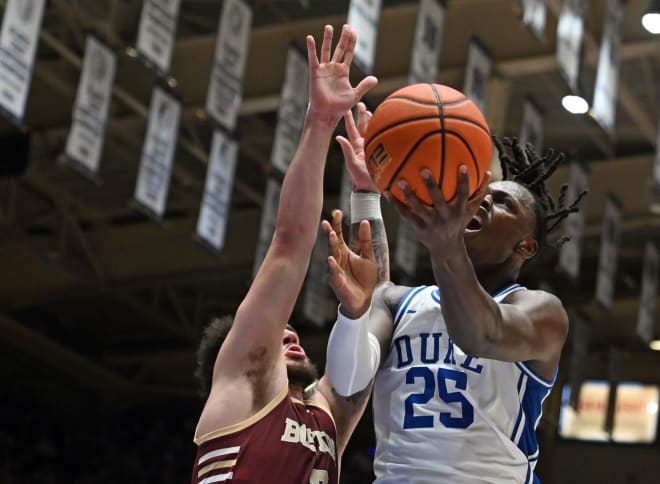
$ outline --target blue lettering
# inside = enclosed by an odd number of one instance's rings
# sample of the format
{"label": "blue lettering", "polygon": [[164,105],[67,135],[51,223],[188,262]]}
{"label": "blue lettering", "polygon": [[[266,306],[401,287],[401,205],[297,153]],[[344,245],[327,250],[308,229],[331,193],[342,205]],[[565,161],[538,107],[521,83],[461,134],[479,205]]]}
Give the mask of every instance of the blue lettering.
{"label": "blue lettering", "polygon": [[421,361],[424,363],[436,363],[439,358],[439,340],[443,333],[433,333],[433,356],[429,358],[427,355],[427,342],[430,335],[429,333],[420,333],[421,341]]}
{"label": "blue lettering", "polygon": [[[394,342],[397,353],[397,368],[401,368],[410,364],[413,360],[411,344],[410,337],[406,335],[396,338]],[[405,345],[405,354],[406,360],[403,359],[404,354],[401,345],[402,341]]]}
{"label": "blue lettering", "polygon": [[468,355],[463,363],[460,365],[461,367],[479,374],[481,373],[483,369],[483,365],[479,364],[475,364],[477,365],[473,367],[471,366],[470,365],[473,360],[478,360],[478,357],[474,357]]}
{"label": "blue lettering", "polygon": [[456,363],[454,356],[454,352],[453,341],[449,338],[447,352],[443,361],[444,361],[445,364],[451,364],[455,365]]}

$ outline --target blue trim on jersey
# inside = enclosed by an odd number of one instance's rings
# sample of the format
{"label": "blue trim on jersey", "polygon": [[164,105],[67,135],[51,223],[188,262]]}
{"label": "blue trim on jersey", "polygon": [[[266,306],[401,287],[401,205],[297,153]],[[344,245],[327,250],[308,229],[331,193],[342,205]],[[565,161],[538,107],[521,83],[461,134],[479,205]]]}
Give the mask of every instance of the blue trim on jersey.
{"label": "blue trim on jersey", "polygon": [[[550,388],[531,377],[527,379],[525,389],[521,399],[521,411],[519,415],[511,437],[512,441],[517,445],[528,459],[528,462],[534,462],[538,457],[538,443],[536,435],[536,428],[542,412],[542,403],[551,391],[551,386]],[[519,440],[515,440],[521,424],[523,427]]]}
{"label": "blue trim on jersey", "polygon": [[396,310],[394,322],[394,330],[396,328],[402,318],[405,314],[407,309],[414,298],[418,294],[428,286],[420,286],[415,288],[410,288],[399,302]]}
{"label": "blue trim on jersey", "polygon": [[510,292],[514,290],[523,287],[519,284],[515,283],[500,290],[491,296],[492,298],[496,298],[506,293]]}
{"label": "blue trim on jersey", "polygon": [[556,380],[558,372],[558,367],[556,367],[554,376],[553,376],[552,380],[548,380],[545,378],[539,375],[525,364],[526,363],[520,362],[514,362],[517,367],[523,372],[536,381],[540,384],[550,388],[553,386]]}

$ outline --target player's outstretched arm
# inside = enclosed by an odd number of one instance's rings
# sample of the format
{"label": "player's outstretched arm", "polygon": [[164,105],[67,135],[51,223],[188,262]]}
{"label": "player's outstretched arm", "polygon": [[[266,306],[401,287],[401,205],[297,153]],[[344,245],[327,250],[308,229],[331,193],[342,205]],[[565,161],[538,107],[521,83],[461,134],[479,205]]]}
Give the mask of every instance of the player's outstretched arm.
{"label": "player's outstretched arm", "polygon": [[259,393],[267,400],[280,390],[286,381],[285,365],[281,352],[281,339],[303,282],[317,233],[323,198],[323,173],[329,145],[336,124],[346,110],[355,104],[378,81],[372,76],[364,78],[355,88],[350,84],[349,73],[356,42],[356,33],[345,25],[333,52],[332,47],[333,28],[326,25],[319,56],[317,55],[315,39],[311,36],[306,37],[310,79],[310,101],[298,147],[285,176],[281,190],[277,221],[272,242],[261,266],[244,300],[237,311],[234,324],[219,354],[215,368],[214,379],[251,378],[254,387],[260,387]]}

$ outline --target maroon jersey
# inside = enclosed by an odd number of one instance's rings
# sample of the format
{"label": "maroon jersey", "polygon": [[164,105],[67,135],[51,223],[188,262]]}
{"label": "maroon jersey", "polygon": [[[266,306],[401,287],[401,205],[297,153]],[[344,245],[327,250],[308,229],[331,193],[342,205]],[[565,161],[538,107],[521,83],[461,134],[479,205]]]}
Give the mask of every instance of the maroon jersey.
{"label": "maroon jersey", "polygon": [[195,438],[198,447],[192,475],[192,484],[209,484],[219,482],[235,483],[338,484],[338,468],[335,443],[336,431],[334,421],[328,412],[313,404],[292,398],[286,386],[266,407],[249,419]]}

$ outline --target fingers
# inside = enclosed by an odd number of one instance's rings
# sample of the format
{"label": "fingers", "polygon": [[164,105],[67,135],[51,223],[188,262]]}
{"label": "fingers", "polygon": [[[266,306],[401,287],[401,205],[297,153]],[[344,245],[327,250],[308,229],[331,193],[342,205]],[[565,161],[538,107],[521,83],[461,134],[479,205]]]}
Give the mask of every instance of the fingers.
{"label": "fingers", "polygon": [[383,192],[383,194],[388,201],[392,204],[399,215],[411,221],[414,225],[418,226],[422,224],[422,222],[410,209],[407,205],[403,203],[395,197],[388,191]]}
{"label": "fingers", "polygon": [[[343,62],[345,54],[347,50],[350,45],[352,32],[349,25],[344,24],[342,28],[341,34],[332,56],[332,62],[336,62],[338,63]],[[329,54],[326,62],[330,60]]]}
{"label": "fingers", "polygon": [[338,239],[339,243],[344,243],[343,232],[343,225],[342,227],[343,214],[341,210],[337,209],[332,212],[332,223],[333,229]]}
{"label": "fingers", "polygon": [[428,194],[432,201],[434,206],[437,208],[443,207],[446,203],[442,191],[433,178],[430,169],[423,169],[421,172],[421,176],[423,180]]}
{"label": "fingers", "polygon": [[456,198],[458,202],[459,206],[464,205],[467,201],[469,197],[469,179],[468,170],[465,165],[461,164],[458,169],[458,184]]}
{"label": "fingers", "polygon": [[350,69],[354,55],[355,48],[357,41],[357,35],[354,30],[350,29],[350,35],[348,45],[347,45],[343,59],[343,63]]}
{"label": "fingers", "polygon": [[367,92],[378,84],[378,79],[374,76],[367,76],[356,86],[354,90],[356,94],[356,97],[359,101]]}
{"label": "fingers", "polygon": [[[346,131],[350,140],[353,141],[360,136],[359,130],[355,122],[352,111],[348,110],[344,115],[344,119]],[[359,120],[360,112],[359,114],[360,104],[363,106],[365,105],[362,103],[358,103],[358,124]]]}
{"label": "fingers", "polygon": [[363,102],[359,102],[357,106],[358,111],[358,115],[357,117],[358,121],[357,126],[357,131],[360,136],[364,138],[368,124],[372,117],[372,113],[367,110],[366,106]]}
{"label": "fingers", "polygon": [[[326,25],[324,28],[323,41],[321,51],[320,63],[326,63],[330,61],[331,47],[332,43],[333,31],[333,27],[330,25]],[[342,37],[343,39],[343,32]]]}
{"label": "fingers", "polygon": [[359,242],[361,253],[361,257],[369,259],[373,259],[374,257],[371,232],[370,224],[367,220],[363,220],[360,222],[358,235],[359,237]]}
{"label": "fingers", "polygon": [[316,53],[316,48],[314,36],[308,35],[306,37],[307,50],[308,60],[310,68],[318,67],[319,63]]}
{"label": "fingers", "polygon": [[471,196],[470,200],[477,199],[481,199],[482,201],[488,192],[488,188],[490,183],[492,179],[492,174],[488,169],[484,175],[482,182],[475,193]]}

